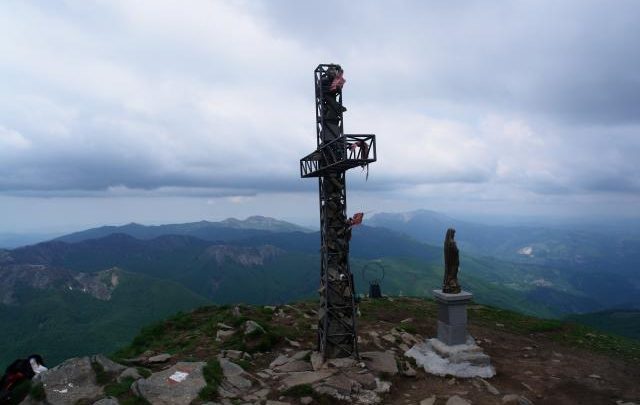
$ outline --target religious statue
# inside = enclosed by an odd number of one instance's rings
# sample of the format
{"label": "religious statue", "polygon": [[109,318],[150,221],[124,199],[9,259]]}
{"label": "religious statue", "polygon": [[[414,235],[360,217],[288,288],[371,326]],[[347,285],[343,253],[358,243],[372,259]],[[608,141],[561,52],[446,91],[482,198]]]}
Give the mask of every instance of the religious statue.
{"label": "religious statue", "polygon": [[444,281],[442,290],[444,293],[457,294],[461,292],[461,288],[458,282],[457,277],[459,266],[459,252],[454,238],[456,230],[452,228],[449,228],[446,233],[444,244],[444,258],[445,266]]}

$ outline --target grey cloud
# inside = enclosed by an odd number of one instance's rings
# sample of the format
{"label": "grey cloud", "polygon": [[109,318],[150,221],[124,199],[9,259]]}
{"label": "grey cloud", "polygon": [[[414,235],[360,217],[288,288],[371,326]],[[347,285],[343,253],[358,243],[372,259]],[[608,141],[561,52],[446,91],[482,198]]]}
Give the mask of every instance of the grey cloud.
{"label": "grey cloud", "polygon": [[[613,192],[637,194],[640,106],[640,54],[635,49],[640,33],[635,17],[640,10],[638,3],[627,1],[608,3],[592,1],[492,3],[482,2],[411,2],[353,1],[304,2],[288,1],[237,3],[229,6],[242,15],[236,30],[223,37],[206,23],[196,28],[183,26],[163,9],[165,20],[141,10],[137,18],[125,2],[102,3],[97,11],[74,1],[58,7],[26,5],[0,6],[0,19],[19,31],[0,44],[10,57],[0,68],[0,127],[11,129],[15,150],[0,150],[0,193],[27,196],[92,196],[137,193],[141,195],[229,196],[279,192],[316,192],[315,180],[299,179],[298,159],[315,147],[312,72],[317,62],[342,62],[347,72],[345,128],[349,131],[378,133],[380,161],[372,166],[368,183],[357,170],[349,172],[349,188],[384,192],[388,196],[426,186],[462,185],[511,187],[514,194],[525,191],[547,196]],[[511,145],[480,128],[485,116],[522,122],[537,143],[515,139]],[[408,158],[390,152],[400,139],[411,150],[415,142],[440,155]],[[433,120],[406,122],[402,109]],[[500,161],[510,163],[509,172],[502,177],[497,168]],[[28,29],[33,19],[49,36]],[[455,123],[463,129],[440,125],[435,118]],[[452,136],[464,138],[454,144]]]}

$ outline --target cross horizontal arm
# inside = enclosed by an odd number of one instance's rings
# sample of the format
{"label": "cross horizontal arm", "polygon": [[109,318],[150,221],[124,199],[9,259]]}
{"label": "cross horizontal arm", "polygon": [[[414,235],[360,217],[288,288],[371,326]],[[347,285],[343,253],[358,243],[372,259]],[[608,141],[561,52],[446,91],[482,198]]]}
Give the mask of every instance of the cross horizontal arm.
{"label": "cross horizontal arm", "polygon": [[369,134],[346,134],[328,142],[323,144],[314,152],[306,156],[300,160],[300,172],[302,178],[317,177],[325,175],[332,172],[343,172],[349,169],[359,166],[363,166],[376,161],[376,148],[375,135]]}

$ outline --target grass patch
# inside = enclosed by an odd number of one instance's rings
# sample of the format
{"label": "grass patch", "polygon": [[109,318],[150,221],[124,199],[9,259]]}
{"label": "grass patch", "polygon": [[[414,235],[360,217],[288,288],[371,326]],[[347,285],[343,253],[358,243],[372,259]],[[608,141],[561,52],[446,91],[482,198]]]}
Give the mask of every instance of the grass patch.
{"label": "grass patch", "polygon": [[38,384],[32,384],[32,385],[29,391],[29,395],[33,400],[38,401],[44,401],[46,398],[46,394],[44,388],[44,386],[40,383],[36,383]]}
{"label": "grass patch", "polygon": [[130,396],[123,399],[120,399],[119,401],[121,405],[151,405],[146,399],[136,396]]}
{"label": "grass patch", "polygon": [[113,383],[109,384],[104,387],[104,391],[105,395],[119,398],[129,393],[130,392],[130,388],[134,381],[134,379],[130,377],[126,377],[120,382]]}
{"label": "grass patch", "polygon": [[150,377],[152,373],[151,370],[148,369],[143,367],[136,367],[136,369],[140,375],[144,378],[148,378]]}
{"label": "grass patch", "polygon": [[221,382],[223,378],[223,373],[222,369],[218,360],[210,360],[207,364],[203,369],[203,375],[207,384],[199,393],[199,398],[205,401],[210,401],[218,399],[218,387]]}
{"label": "grass patch", "polygon": [[398,329],[411,334],[415,334],[418,332],[414,325],[406,324],[402,324],[397,327]]}
{"label": "grass patch", "polygon": [[113,377],[113,376],[105,371],[103,365],[97,362],[91,362],[91,366],[94,372],[96,377],[96,381],[98,385],[104,385],[112,381]]}
{"label": "grass patch", "polygon": [[302,384],[291,387],[281,393],[286,396],[298,398],[306,396],[314,396],[315,393],[311,385],[307,384]]}

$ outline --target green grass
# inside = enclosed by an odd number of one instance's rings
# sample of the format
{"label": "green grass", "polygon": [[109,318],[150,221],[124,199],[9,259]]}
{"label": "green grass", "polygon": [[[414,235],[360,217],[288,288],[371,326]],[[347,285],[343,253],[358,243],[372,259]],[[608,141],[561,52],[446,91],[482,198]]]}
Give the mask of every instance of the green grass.
{"label": "green grass", "polygon": [[221,382],[223,378],[223,372],[218,360],[211,360],[206,365],[203,370],[203,374],[207,385],[201,390],[199,394],[199,398],[205,401],[212,401],[218,399],[218,387]]}
{"label": "green grass", "polygon": [[[137,334],[141,326],[164,318],[179,310],[188,310],[209,302],[174,282],[154,279],[143,275],[121,272],[120,283],[109,301],[98,300],[87,294],[77,291],[45,289],[37,290],[24,288],[17,291],[17,298],[21,305],[13,306],[0,305],[0,323],[3,327],[3,332],[0,336],[0,369],[4,369],[10,362],[26,353],[35,352],[41,354],[47,363],[54,365],[68,358],[89,353],[108,353],[127,345]],[[39,333],[24,333],[35,330]]]}
{"label": "green grass", "polygon": [[471,322],[495,328],[496,324],[502,324],[505,331],[518,334],[542,334],[558,342],[568,346],[577,347],[618,357],[640,360],[640,341],[619,336],[604,333],[583,325],[559,321],[560,320],[535,318],[510,311],[486,306],[474,306],[469,309],[469,318]]}
{"label": "green grass", "polygon": [[308,384],[302,384],[291,387],[281,393],[286,396],[298,398],[306,396],[314,396],[315,392],[312,387]]}
{"label": "green grass", "polygon": [[105,395],[114,397],[118,398],[123,396],[129,393],[131,386],[135,380],[131,377],[125,377],[121,382],[117,382],[109,384],[104,387],[104,391]]}
{"label": "green grass", "polygon": [[94,372],[96,376],[96,382],[100,385],[104,385],[112,381],[114,376],[106,372],[105,372],[104,368],[100,363],[96,362],[92,362],[91,365]]}
{"label": "green grass", "polygon": [[32,384],[31,389],[30,387],[29,395],[33,400],[38,401],[43,401],[46,399],[46,395],[43,384],[38,383],[36,384]]}

